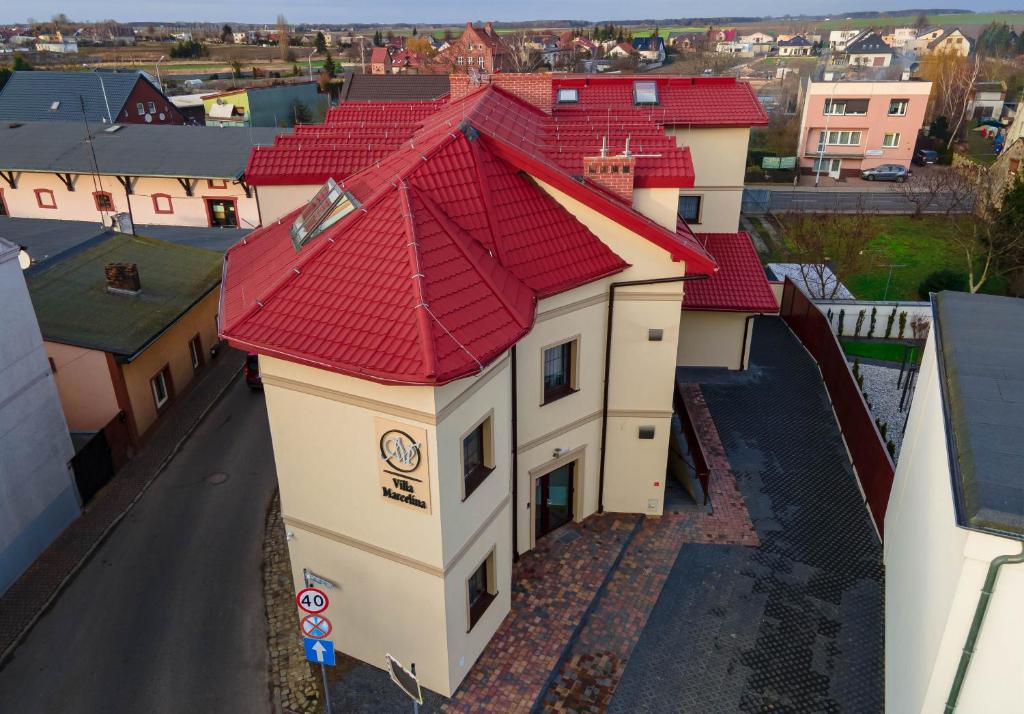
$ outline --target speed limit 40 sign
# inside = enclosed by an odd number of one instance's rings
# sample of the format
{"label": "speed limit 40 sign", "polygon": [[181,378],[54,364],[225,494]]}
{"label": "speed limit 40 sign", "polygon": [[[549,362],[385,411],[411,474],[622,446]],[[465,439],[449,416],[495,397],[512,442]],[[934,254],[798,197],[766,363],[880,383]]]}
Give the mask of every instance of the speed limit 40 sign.
{"label": "speed limit 40 sign", "polygon": [[298,592],[296,599],[297,606],[303,611],[312,614],[318,614],[326,610],[329,604],[328,596],[322,590],[315,588],[304,588]]}

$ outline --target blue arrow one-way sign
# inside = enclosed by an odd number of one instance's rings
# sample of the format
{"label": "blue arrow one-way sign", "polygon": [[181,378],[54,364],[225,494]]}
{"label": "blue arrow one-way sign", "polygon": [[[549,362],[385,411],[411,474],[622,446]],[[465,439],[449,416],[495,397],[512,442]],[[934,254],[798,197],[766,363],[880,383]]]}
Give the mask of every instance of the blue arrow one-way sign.
{"label": "blue arrow one-way sign", "polygon": [[336,662],[335,657],[334,641],[304,637],[303,639],[306,658],[312,662],[325,665],[334,666]]}

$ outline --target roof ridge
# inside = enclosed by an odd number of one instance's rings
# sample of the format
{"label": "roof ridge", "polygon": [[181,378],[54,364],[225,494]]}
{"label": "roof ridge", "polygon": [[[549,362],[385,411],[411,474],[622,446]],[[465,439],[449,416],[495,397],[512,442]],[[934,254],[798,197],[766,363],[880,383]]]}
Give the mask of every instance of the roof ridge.
{"label": "roof ridge", "polygon": [[425,372],[428,377],[437,378],[437,365],[432,332],[427,318],[429,307],[423,282],[424,276],[422,272],[414,220],[407,181],[403,180],[398,189],[403,221],[408,239],[407,250],[411,268],[413,272],[412,277],[417,303],[413,308],[416,312],[417,327],[421,337],[420,351],[424,362]]}
{"label": "roof ridge", "polygon": [[476,256],[470,254],[471,246],[475,245],[486,252],[497,268],[506,273],[509,279],[531,295],[536,303],[536,294],[517,278],[497,259],[493,256],[474,238],[467,233],[443,212],[437,204],[425,193],[417,191],[417,198],[423,203],[427,210],[449,236],[468,262],[510,314],[517,324],[523,329],[529,328],[533,319],[525,320],[519,313],[518,309],[508,298],[506,291],[496,284],[491,273],[483,269]]}

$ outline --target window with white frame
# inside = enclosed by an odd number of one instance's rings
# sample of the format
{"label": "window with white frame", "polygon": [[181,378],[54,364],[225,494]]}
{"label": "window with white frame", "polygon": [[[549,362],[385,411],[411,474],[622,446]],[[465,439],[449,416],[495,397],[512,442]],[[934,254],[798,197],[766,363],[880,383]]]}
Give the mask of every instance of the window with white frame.
{"label": "window with white frame", "polygon": [[459,55],[461,56],[457,56],[457,65],[461,65],[460,66],[464,64],[464,60],[463,56]]}
{"label": "window with white frame", "polygon": [[168,366],[164,366],[150,381],[152,393],[157,410],[162,409],[170,399],[169,380],[170,375]]}
{"label": "window with white frame", "polygon": [[865,115],[867,112],[869,99],[837,99],[829,98],[825,100],[824,111],[824,115],[847,115]]}
{"label": "window with white frame", "polygon": [[899,146],[901,136],[899,132],[888,132],[884,134],[882,146],[886,148],[894,148]]}
{"label": "window with white frame", "polygon": [[840,130],[834,131],[822,132],[819,139],[819,148],[823,142],[825,145],[856,146],[860,144],[862,131],[854,131]]}
{"label": "window with white frame", "polygon": [[889,104],[888,115],[891,116],[906,116],[909,100],[907,99],[892,99]]}
{"label": "window with white frame", "polygon": [[137,113],[140,117],[141,116],[145,115],[145,107],[143,103],[139,101],[136,105]]}
{"label": "window with white frame", "polygon": [[577,103],[579,99],[578,89],[574,88],[560,88],[558,91],[558,103]]}
{"label": "window with white frame", "polygon": [[481,56],[477,58],[479,68],[484,68],[485,64],[485,57]]}

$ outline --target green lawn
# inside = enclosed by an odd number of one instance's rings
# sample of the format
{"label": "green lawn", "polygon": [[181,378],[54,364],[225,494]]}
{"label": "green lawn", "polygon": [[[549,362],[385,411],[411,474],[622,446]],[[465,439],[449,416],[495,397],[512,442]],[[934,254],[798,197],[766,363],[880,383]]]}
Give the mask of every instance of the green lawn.
{"label": "green lawn", "polygon": [[979,163],[986,165],[990,165],[995,161],[996,155],[994,151],[993,141],[982,136],[981,132],[974,131],[973,129],[968,129],[967,134],[967,152],[970,157]]}
{"label": "green lawn", "polygon": [[[850,357],[860,357],[897,362],[902,362],[907,348],[903,343],[892,341],[866,341],[841,339],[840,341],[845,354]],[[909,361],[920,362],[920,350],[912,347]]]}
{"label": "green lawn", "polygon": [[[957,26],[986,25],[993,22],[1006,23],[1012,25],[1019,25],[1024,23],[1024,13],[1016,12],[976,13],[928,14],[929,26]],[[831,29],[852,29],[894,25],[899,26],[912,26],[920,13],[893,14],[882,17],[855,18],[848,20],[840,18],[834,18],[829,21],[815,23],[815,27],[820,30]]]}

